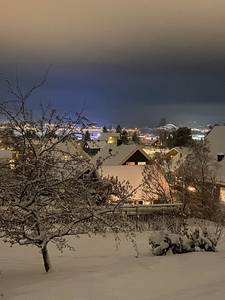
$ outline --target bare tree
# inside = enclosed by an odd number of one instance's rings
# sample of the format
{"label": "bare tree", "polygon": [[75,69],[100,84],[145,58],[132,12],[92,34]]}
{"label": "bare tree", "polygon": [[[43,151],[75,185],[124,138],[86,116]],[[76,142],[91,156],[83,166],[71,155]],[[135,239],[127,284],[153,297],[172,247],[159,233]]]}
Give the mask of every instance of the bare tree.
{"label": "bare tree", "polygon": [[152,203],[173,203],[174,201],[173,197],[172,184],[173,176],[170,170],[170,165],[168,161],[167,162],[165,158],[162,154],[157,156],[148,163],[145,167],[143,173],[143,185],[144,197],[146,201],[150,201]]}
{"label": "bare tree", "polygon": [[[88,159],[80,154],[76,136],[85,128],[91,125],[90,121],[80,113],[74,112],[61,116],[49,105],[45,108],[41,105],[41,118],[34,123],[27,119],[27,101],[34,91],[45,83],[47,74],[39,85],[34,85],[27,93],[23,94],[17,81],[15,90],[7,80],[9,93],[14,96],[14,100],[0,104],[0,112],[7,120],[7,128],[14,132],[12,136],[15,140],[14,161],[6,161],[0,165],[0,237],[11,244],[28,245],[34,245],[41,249],[46,273],[50,270],[51,266],[47,250],[47,246],[50,241],[55,243],[59,250],[68,247],[72,249],[67,242],[66,236],[71,235],[89,234],[99,232],[103,234],[109,229],[117,234],[122,231],[129,237],[135,246],[132,230],[132,225],[121,212],[121,208],[124,202],[134,193],[128,183],[123,184],[112,178],[104,179],[98,177],[96,170],[100,167],[100,162],[96,168],[90,164]],[[116,204],[112,201],[112,197],[117,199]]]}

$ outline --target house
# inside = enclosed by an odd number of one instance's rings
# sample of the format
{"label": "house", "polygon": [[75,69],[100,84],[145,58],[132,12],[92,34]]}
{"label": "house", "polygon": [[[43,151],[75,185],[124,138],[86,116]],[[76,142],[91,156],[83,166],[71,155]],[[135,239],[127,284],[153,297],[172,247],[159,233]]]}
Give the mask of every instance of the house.
{"label": "house", "polygon": [[140,147],[134,144],[127,145],[123,144],[120,145],[116,143],[108,143],[100,152],[91,159],[91,163],[96,164],[97,161],[102,161],[102,166],[110,166],[129,165],[133,166],[138,165],[143,165],[147,164],[150,159],[150,158],[144,150]]}
{"label": "house", "polygon": [[88,141],[84,144],[83,148],[86,153],[91,157],[95,155],[105,147],[108,143],[112,144],[113,143],[118,143],[119,139],[120,139],[120,135],[119,133],[109,132],[102,132],[98,138],[99,139],[95,140]]}
{"label": "house", "polygon": [[57,143],[53,149],[53,152],[55,148],[55,150],[56,154],[61,156],[62,160],[69,160],[70,156],[76,156],[76,157],[89,159],[89,157],[87,153],[83,150],[79,141],[75,140],[67,140],[62,142]]}
{"label": "house", "polygon": [[116,143],[117,141],[120,137],[120,133],[112,132],[102,132],[98,138],[97,141],[104,141],[108,143]]}
{"label": "house", "polygon": [[166,158],[169,160],[170,164],[170,169],[171,171],[175,171],[185,160],[186,157],[189,153],[189,148],[185,147],[175,147],[171,149],[166,153]]}
{"label": "house", "polygon": [[[215,177],[215,187],[214,194],[220,196],[221,200],[225,201],[225,157],[224,159],[225,153],[225,126],[215,126],[211,131],[206,137],[205,140],[209,142],[210,150],[210,154],[212,155],[213,159],[210,164],[211,171],[215,172],[216,176]],[[184,162],[187,157],[191,153],[188,148],[184,147],[175,147],[167,152],[166,157],[169,159],[171,171],[176,171],[179,167]],[[188,186],[188,190],[192,192],[196,189],[192,186]],[[207,185],[207,179],[205,183]],[[183,186],[181,188],[183,191]],[[178,184],[179,187],[179,181]]]}
{"label": "house", "polygon": [[84,150],[88,155],[92,157],[92,156],[96,155],[99,151],[105,147],[107,143],[107,141],[103,141],[91,140],[92,141],[88,141],[84,144],[83,148]]}
{"label": "house", "polygon": [[217,182],[220,187],[220,197],[222,201],[225,201],[225,157],[224,159],[225,153],[225,126],[215,126],[206,137],[206,140],[208,140],[210,144],[211,153],[214,158],[218,163],[219,167],[218,172],[219,174]]}
{"label": "house", "polygon": [[134,144],[127,145],[123,144],[119,145],[116,143],[112,144],[108,144],[96,155],[91,159],[91,163],[96,166],[99,165],[99,174],[103,177],[116,177],[121,182],[125,182],[129,181],[130,184],[136,191],[131,200],[136,204],[151,204],[144,200],[144,193],[142,188],[143,174],[144,168],[146,164],[148,164],[151,159],[141,147]]}

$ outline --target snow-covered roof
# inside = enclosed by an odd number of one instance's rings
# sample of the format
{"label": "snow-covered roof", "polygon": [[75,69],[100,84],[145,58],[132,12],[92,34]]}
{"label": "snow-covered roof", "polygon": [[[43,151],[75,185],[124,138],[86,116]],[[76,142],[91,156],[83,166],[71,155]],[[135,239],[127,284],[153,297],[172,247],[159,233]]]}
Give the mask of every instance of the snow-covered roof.
{"label": "snow-covered roof", "polygon": [[102,132],[98,138],[99,141],[108,141],[110,136],[113,137],[121,138],[120,137],[120,133],[110,132]]}
{"label": "snow-covered roof", "polygon": [[188,155],[189,149],[188,147],[178,147],[178,146],[173,149],[175,149],[180,153],[183,155]]}
{"label": "snow-covered roof", "polygon": [[116,142],[112,144],[108,144],[98,153],[91,159],[91,164],[92,162],[95,166],[98,160],[103,160],[102,165],[105,166],[115,166],[122,165],[125,161],[127,159],[137,151],[139,150],[146,158],[150,160],[150,157],[138,146],[134,144],[128,145],[122,144],[118,146],[117,146]]}
{"label": "snow-covered roof", "polygon": [[177,154],[170,159],[170,165],[171,163],[170,167],[172,171],[175,171],[184,161],[189,152],[189,148],[187,147],[175,147],[171,149],[168,152],[168,153],[173,151],[171,150],[174,150],[178,152]]}
{"label": "snow-covered roof", "polygon": [[53,149],[53,152],[55,149],[55,155],[56,155],[60,156],[62,152],[62,154],[68,154],[75,155],[86,158],[89,158],[88,154],[85,152],[77,141],[65,141],[63,142],[57,143]]}
{"label": "snow-covered roof", "polygon": [[102,141],[90,140],[92,141],[87,141],[88,147],[91,149],[100,149],[104,148],[107,142],[108,141]]}
{"label": "snow-covered roof", "polygon": [[12,157],[12,152],[9,150],[0,150],[0,157],[1,161],[3,159],[11,159]]}

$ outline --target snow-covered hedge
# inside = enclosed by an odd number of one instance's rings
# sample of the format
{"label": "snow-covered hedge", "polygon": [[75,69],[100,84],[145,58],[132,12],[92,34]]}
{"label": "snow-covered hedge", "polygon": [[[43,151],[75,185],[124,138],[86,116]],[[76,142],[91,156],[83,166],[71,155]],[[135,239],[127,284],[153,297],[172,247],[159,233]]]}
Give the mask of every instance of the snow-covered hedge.
{"label": "snow-covered hedge", "polygon": [[162,231],[156,233],[149,238],[149,243],[152,247],[154,254],[159,256],[169,254],[184,253],[196,251],[211,251],[215,252],[216,250],[217,241],[208,231],[206,227],[201,230],[197,228],[191,233],[186,232],[182,235],[169,233]]}

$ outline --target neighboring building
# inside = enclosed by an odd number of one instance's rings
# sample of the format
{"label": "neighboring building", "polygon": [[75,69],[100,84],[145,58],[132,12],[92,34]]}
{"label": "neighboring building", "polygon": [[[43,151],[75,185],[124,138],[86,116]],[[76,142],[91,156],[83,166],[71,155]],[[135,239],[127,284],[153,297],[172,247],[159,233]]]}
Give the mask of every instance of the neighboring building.
{"label": "neighboring building", "polygon": [[98,138],[97,137],[97,141],[104,141],[108,143],[116,143],[119,138],[120,140],[120,133],[110,132],[102,132]]}
{"label": "neighboring building", "polygon": [[[225,202],[225,126],[215,126],[211,131],[205,138],[210,144],[210,152],[214,158],[215,160],[215,164],[217,161],[218,165],[218,175],[216,179],[216,184],[218,188],[220,191],[220,199]],[[189,153],[189,149],[186,147],[175,147],[168,151],[166,155],[167,157],[170,161],[170,167],[171,171],[175,171],[185,160],[187,156]]]}
{"label": "neighboring building", "polygon": [[68,140],[70,141],[65,141],[57,143],[53,149],[52,151],[54,151],[55,148],[57,150],[55,151],[57,155],[61,155],[61,159],[64,160],[69,160],[70,158],[70,156],[74,156],[86,159],[89,159],[89,157],[87,153],[82,149],[81,144],[79,141],[75,140]]}
{"label": "neighboring building", "polygon": [[218,162],[219,168],[218,172],[219,172],[218,180],[217,182],[220,186],[220,196],[222,201],[225,201],[225,126],[215,126],[210,132],[207,136],[206,138],[210,143],[211,153],[217,162]]}
{"label": "neighboring building", "polygon": [[83,148],[84,150],[88,155],[92,157],[92,156],[96,155],[99,151],[105,147],[107,143],[107,141],[103,141],[91,140],[92,141],[88,141],[84,144]]}
{"label": "neighboring building", "polygon": [[170,167],[171,171],[175,171],[184,161],[189,152],[189,149],[186,147],[175,147],[171,149],[166,153],[167,160],[168,158],[170,162]]}
{"label": "neighboring building", "polygon": [[86,142],[83,146],[84,151],[91,157],[95,155],[100,151],[109,143],[109,144],[118,143],[118,142],[120,138],[120,134],[118,133],[112,132],[108,132],[104,133],[102,132],[98,138],[96,139],[98,140],[91,140]]}

